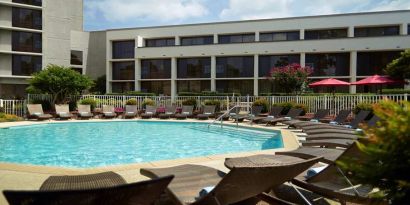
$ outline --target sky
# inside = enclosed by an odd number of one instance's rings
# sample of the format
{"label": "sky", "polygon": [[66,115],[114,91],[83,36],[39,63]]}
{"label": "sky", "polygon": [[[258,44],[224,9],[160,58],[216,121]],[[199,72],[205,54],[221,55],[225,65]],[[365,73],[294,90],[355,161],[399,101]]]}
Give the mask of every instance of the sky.
{"label": "sky", "polygon": [[89,31],[121,28],[153,26],[183,24],[241,20],[261,19],[302,16],[362,12],[410,9],[410,0],[84,0],[84,18],[85,30]]}

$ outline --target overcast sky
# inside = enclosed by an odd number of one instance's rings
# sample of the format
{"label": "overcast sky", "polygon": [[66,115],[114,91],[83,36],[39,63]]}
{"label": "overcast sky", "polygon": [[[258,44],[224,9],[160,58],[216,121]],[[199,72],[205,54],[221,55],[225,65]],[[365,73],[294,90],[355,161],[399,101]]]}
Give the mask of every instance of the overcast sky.
{"label": "overcast sky", "polygon": [[236,20],[242,20],[285,17],[346,13],[371,11],[394,10],[410,9],[410,0],[84,0],[84,18],[86,30],[101,30],[115,28],[136,27],[166,25],[210,22]]}

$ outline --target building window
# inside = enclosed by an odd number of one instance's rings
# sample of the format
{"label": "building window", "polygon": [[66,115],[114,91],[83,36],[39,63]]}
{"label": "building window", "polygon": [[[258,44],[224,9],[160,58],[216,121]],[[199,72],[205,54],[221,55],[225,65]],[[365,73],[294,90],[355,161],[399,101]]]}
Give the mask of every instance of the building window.
{"label": "building window", "polygon": [[305,33],[305,39],[309,40],[316,39],[325,39],[342,38],[346,38],[347,36],[348,30],[347,28],[345,29],[335,29],[317,30],[306,30]]}
{"label": "building window", "polygon": [[130,91],[134,91],[135,85],[135,83],[133,82],[113,82],[111,83],[112,87],[112,93],[125,93]]}
{"label": "building window", "polygon": [[189,92],[200,93],[204,91],[210,91],[211,87],[211,81],[209,80],[195,80],[191,81],[183,80],[179,80],[181,81],[177,81],[177,89],[178,93],[185,92]]}
{"label": "building window", "polygon": [[83,53],[84,52],[80,51],[71,50],[71,56],[70,61],[71,65],[83,65]]}
{"label": "building window", "polygon": [[218,57],[216,60],[216,77],[219,78],[230,78],[249,77],[253,77],[254,73],[254,57],[252,56],[239,56],[237,57]]}
{"label": "building window", "polygon": [[38,33],[24,32],[17,31],[13,31],[12,34],[12,50],[14,51],[29,52],[41,53],[42,51],[42,34]]}
{"label": "building window", "polygon": [[112,65],[112,79],[115,80],[134,80],[135,78],[135,62],[133,61],[129,61],[131,62],[113,62]]}
{"label": "building window", "polygon": [[170,96],[171,94],[171,81],[145,81],[141,82],[141,91],[143,92],[154,93],[158,95],[163,95]]}
{"label": "building window", "polygon": [[253,33],[251,34],[245,34],[227,35],[220,35],[218,36],[218,40],[219,44],[239,43],[241,43],[255,42],[255,34]]}
{"label": "building window", "polygon": [[131,41],[115,41],[112,43],[113,53],[112,52],[113,59],[132,59],[134,58],[135,48],[135,41],[133,40],[129,40]]}
{"label": "building window", "polygon": [[145,47],[162,47],[171,46],[175,46],[175,38],[164,38],[160,39],[146,39],[145,42]]}
{"label": "building window", "polygon": [[258,41],[264,42],[281,41],[285,41],[300,40],[300,32],[298,31],[293,31],[289,32],[280,32],[262,33],[260,35],[260,40]]}
{"label": "building window", "polygon": [[181,58],[183,59],[178,59],[178,67],[177,74],[178,78],[210,78],[211,76],[211,58]]}
{"label": "building window", "polygon": [[83,74],[83,69],[81,68],[76,67],[72,67],[71,69],[81,74]]}
{"label": "building window", "polygon": [[181,37],[181,44],[182,46],[199,45],[204,45],[213,44],[213,36],[197,36],[193,37]]}
{"label": "building window", "polygon": [[385,36],[392,36],[399,35],[400,29],[400,27],[398,26],[387,26],[383,27],[370,27],[356,28],[354,29],[355,37],[366,37]]}
{"label": "building window", "polygon": [[407,27],[407,34],[410,35],[410,24],[408,24]]}
{"label": "building window", "polygon": [[306,66],[310,66],[313,70],[313,76],[349,76],[350,74],[350,54],[348,53],[333,53],[329,54],[306,54]]}
{"label": "building window", "polygon": [[259,77],[264,77],[269,76],[270,72],[273,67],[277,67],[284,66],[295,63],[299,64],[300,62],[300,55],[296,54],[297,55],[267,55],[259,56]]}
{"label": "building window", "polygon": [[216,83],[216,89],[218,93],[239,93],[242,95],[253,95],[254,84],[253,80],[217,80]]}
{"label": "building window", "polygon": [[42,0],[12,0],[13,3],[27,4],[32,5],[38,6],[42,6]]}
{"label": "building window", "polygon": [[259,94],[262,95],[270,95],[274,93],[278,93],[277,88],[276,90],[275,83],[271,80],[267,79],[263,79],[258,81],[259,87]]}
{"label": "building window", "polygon": [[148,60],[142,60],[141,63],[141,71],[142,79],[170,79],[171,77],[171,60],[169,59],[150,59]]}
{"label": "building window", "polygon": [[358,52],[357,55],[357,75],[360,76],[370,76],[376,74],[383,74],[383,70],[386,66],[388,64],[392,61],[400,56],[400,51],[385,51],[381,52]]}
{"label": "building window", "polygon": [[42,12],[38,10],[29,9],[13,7],[12,10],[12,26],[14,27],[18,27],[34,29],[41,30],[42,28]]}
{"label": "building window", "polygon": [[29,76],[32,74],[36,72],[41,71],[42,67],[42,57],[40,56],[19,55],[18,55],[12,55],[12,75],[23,76]]}

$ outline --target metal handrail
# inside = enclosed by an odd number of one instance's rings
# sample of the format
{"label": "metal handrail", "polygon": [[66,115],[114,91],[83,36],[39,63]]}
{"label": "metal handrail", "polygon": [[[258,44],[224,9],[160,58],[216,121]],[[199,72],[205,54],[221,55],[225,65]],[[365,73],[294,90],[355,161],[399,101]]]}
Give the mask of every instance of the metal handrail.
{"label": "metal handrail", "polygon": [[[251,107],[249,104],[245,106],[237,105],[236,105],[230,109],[225,112],[217,118],[208,124],[208,128],[211,128],[209,127],[219,121],[221,122],[221,127],[223,127],[223,117],[227,116],[230,112],[236,108],[243,108],[241,107],[251,108]],[[238,120],[237,119],[236,124],[238,128],[239,124]]]}

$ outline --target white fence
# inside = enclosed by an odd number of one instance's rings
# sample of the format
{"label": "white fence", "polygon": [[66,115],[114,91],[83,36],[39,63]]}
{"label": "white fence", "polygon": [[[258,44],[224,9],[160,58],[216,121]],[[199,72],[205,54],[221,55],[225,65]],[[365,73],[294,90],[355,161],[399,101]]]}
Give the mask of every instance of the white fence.
{"label": "white fence", "polygon": [[[128,100],[135,99],[137,103],[138,109],[143,109],[143,101],[149,98],[154,101],[157,106],[163,106],[171,104],[182,106],[184,101],[190,99],[195,101],[198,106],[203,105],[206,100],[218,100],[220,103],[220,110],[224,110],[235,105],[252,105],[253,102],[258,99],[267,99],[269,106],[277,103],[292,102],[306,105],[308,109],[308,112],[314,112],[320,109],[331,109],[331,114],[335,114],[344,109],[353,110],[358,103],[376,103],[384,99],[389,99],[395,101],[405,101],[410,100],[407,94],[387,94],[385,95],[354,95],[332,96],[182,96],[172,99],[171,97],[151,96],[147,97],[137,96],[124,96],[102,95],[94,95],[74,96],[70,97],[72,102],[78,102],[78,100],[89,98],[96,100],[97,104],[96,107],[101,108],[103,104],[112,105],[119,108],[124,108]],[[27,101],[21,100],[0,100],[0,107],[8,114],[14,114],[20,116],[24,116],[26,112],[26,107]],[[51,102],[51,96],[45,95],[28,95],[28,102],[32,103],[47,102]]]}

